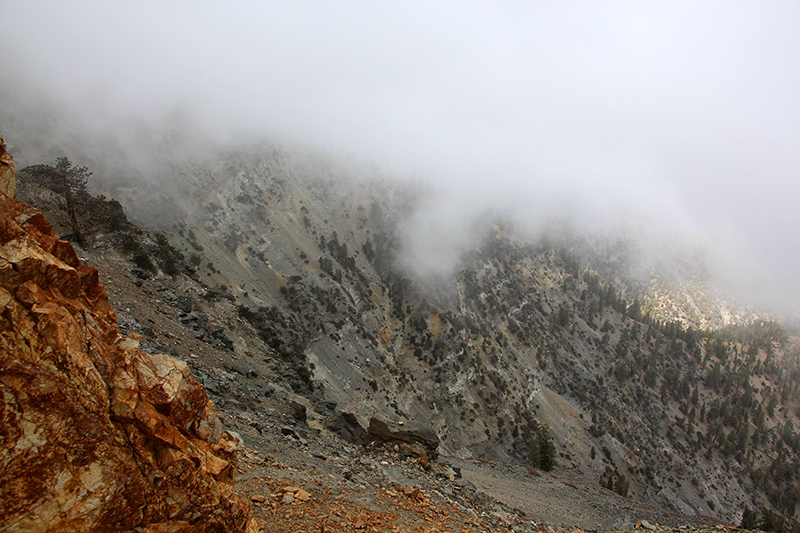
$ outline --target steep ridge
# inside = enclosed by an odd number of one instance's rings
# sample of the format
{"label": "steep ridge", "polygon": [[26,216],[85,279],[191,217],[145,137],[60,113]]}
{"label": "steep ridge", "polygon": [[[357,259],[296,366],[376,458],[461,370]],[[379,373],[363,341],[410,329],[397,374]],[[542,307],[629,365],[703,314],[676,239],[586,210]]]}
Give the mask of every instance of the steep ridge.
{"label": "steep ridge", "polygon": [[[444,456],[524,463],[538,430],[547,423],[555,439],[558,471],[577,475],[649,503],[699,518],[709,515],[737,524],[747,508],[773,510],[791,517],[796,508],[798,374],[798,342],[777,325],[745,311],[730,313],[734,326],[714,330],[690,329],[673,308],[683,310],[666,289],[658,297],[668,304],[654,319],[639,278],[627,280],[621,248],[613,242],[591,243],[572,233],[531,237],[505,219],[487,219],[478,225],[474,244],[464,251],[452,277],[431,282],[405,268],[404,231],[426,191],[415,184],[391,180],[371,167],[337,159],[329,154],[270,144],[210,154],[191,164],[175,163],[159,186],[119,182],[103,191],[120,199],[145,228],[158,232],[182,254],[182,275],[163,266],[148,273],[127,263],[128,272],[141,277],[142,302],[127,296],[126,327],[144,334],[150,350],[166,347],[180,354],[229,413],[248,421],[240,431],[291,415],[293,401],[308,410],[309,427],[320,429],[339,413],[352,413],[365,428],[370,417],[433,428]],[[169,303],[163,312],[135,314],[163,299]],[[216,350],[207,359],[197,350],[202,343]],[[714,312],[703,312],[699,324],[712,324]],[[173,313],[181,322],[166,324],[162,316]]]}
{"label": "steep ridge", "polygon": [[479,225],[474,245],[464,252],[452,278],[430,281],[404,268],[403,230],[426,192],[414,184],[389,180],[371,167],[338,160],[330,154],[266,145],[225,152],[206,164],[177,167],[165,190],[131,189],[133,201],[122,200],[145,222],[149,211],[162,211],[170,184],[181,191],[178,222],[155,224],[183,254],[198,279],[228,296],[265,345],[265,352],[290,363],[306,381],[293,388],[322,405],[335,405],[338,411],[355,413],[363,425],[372,416],[427,425],[437,433],[443,454],[524,462],[538,428],[547,423],[555,438],[559,466],[689,515],[713,515],[736,522],[747,507],[776,509],[791,516],[798,502],[791,489],[792,472],[797,446],[797,344],[775,325],[743,311],[740,325],[716,331],[689,328],[677,313],[650,316],[635,282],[628,283],[612,252],[603,254],[577,236],[534,239],[506,220],[490,219]]}
{"label": "steep ridge", "polygon": [[0,422],[0,463],[4,475],[0,488],[0,523],[5,531],[108,531],[112,530],[165,531],[255,531],[255,523],[250,517],[249,502],[238,497],[232,488],[237,462],[236,447],[223,433],[215,408],[202,386],[193,378],[186,364],[166,355],[151,355],[138,349],[138,336],[121,337],[104,286],[99,283],[98,270],[81,264],[71,244],[59,239],[42,213],[9,197],[10,187],[0,191]]}

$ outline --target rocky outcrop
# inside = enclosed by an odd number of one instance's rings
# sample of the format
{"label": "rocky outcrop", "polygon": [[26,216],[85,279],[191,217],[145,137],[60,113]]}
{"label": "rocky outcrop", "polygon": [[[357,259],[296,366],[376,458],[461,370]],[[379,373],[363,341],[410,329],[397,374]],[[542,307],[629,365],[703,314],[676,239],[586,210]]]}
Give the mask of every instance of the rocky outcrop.
{"label": "rocky outcrop", "polygon": [[429,428],[416,425],[408,425],[390,422],[376,417],[371,417],[367,431],[372,441],[395,442],[399,444],[406,455],[425,456],[435,459],[438,454],[439,437]]}
{"label": "rocky outcrop", "polygon": [[255,521],[250,517],[249,503],[234,494],[232,484],[237,462],[235,446],[225,438],[213,404],[184,363],[165,355],[151,355],[139,350],[137,336],[121,338],[104,287],[99,283],[97,270],[80,264],[72,245],[58,239],[43,214],[9,197],[0,191],[0,472],[0,521],[5,531],[97,531],[130,530],[156,532],[255,531]]}
{"label": "rocky outcrop", "polygon": [[6,145],[0,132],[0,191],[13,198],[16,194],[16,185],[14,161],[11,155],[6,150]]}
{"label": "rocky outcrop", "polygon": [[338,412],[331,420],[328,425],[328,428],[337,433],[346,440],[355,444],[366,444],[369,440],[369,434],[359,422],[355,414],[348,412]]}
{"label": "rocky outcrop", "polygon": [[434,431],[427,427],[412,423],[407,425],[403,422],[391,422],[378,417],[371,417],[366,430],[361,424],[355,414],[348,412],[339,412],[328,421],[328,428],[337,433],[343,438],[355,444],[367,445],[371,443],[379,443],[395,445],[397,450],[401,455],[434,459],[438,457],[439,438]]}

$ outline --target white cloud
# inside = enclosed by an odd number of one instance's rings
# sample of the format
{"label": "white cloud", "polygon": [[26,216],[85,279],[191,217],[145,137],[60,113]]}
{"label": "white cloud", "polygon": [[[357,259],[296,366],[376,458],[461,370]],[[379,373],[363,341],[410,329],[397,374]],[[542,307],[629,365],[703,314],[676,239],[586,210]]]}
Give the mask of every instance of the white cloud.
{"label": "white cloud", "polygon": [[737,236],[746,255],[763,258],[762,270],[789,282],[800,256],[800,97],[800,6],[795,2],[375,2],[82,2],[6,0],[0,48],[25,69],[24,75],[65,103],[99,119],[159,117],[180,107],[210,133],[221,138],[241,132],[286,134],[368,157],[405,175],[414,171],[454,194],[442,197],[441,213],[473,213],[498,205],[535,206],[542,211],[575,205],[592,223],[612,223],[620,213],[645,216],[677,231],[725,232]]}

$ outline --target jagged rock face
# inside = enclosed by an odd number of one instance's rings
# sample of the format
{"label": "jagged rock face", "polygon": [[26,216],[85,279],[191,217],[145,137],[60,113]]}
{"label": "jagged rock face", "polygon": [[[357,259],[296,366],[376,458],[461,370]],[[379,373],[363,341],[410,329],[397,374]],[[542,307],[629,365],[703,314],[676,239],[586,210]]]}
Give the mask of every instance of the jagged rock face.
{"label": "jagged rock face", "polygon": [[0,521],[5,531],[101,531],[138,529],[146,531],[246,531],[254,528],[247,503],[235,494],[231,485],[236,467],[236,448],[224,438],[213,404],[184,363],[165,355],[150,355],[138,349],[137,338],[120,339],[114,315],[96,269],[81,265],[71,245],[57,239],[43,214],[0,193],[0,472]]}
{"label": "jagged rock face", "polygon": [[3,139],[2,134],[0,134],[0,191],[13,198],[16,193],[15,167],[13,158],[6,150],[6,146]]}

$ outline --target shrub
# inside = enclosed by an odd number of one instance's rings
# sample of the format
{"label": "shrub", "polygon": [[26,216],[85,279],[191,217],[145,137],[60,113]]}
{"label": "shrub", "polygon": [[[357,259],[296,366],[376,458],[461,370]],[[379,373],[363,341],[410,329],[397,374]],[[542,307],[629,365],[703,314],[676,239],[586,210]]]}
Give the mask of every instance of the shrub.
{"label": "shrub", "polygon": [[147,272],[155,273],[156,269],[151,260],[149,255],[143,250],[139,250],[134,254],[133,259],[134,264],[140,269]]}

